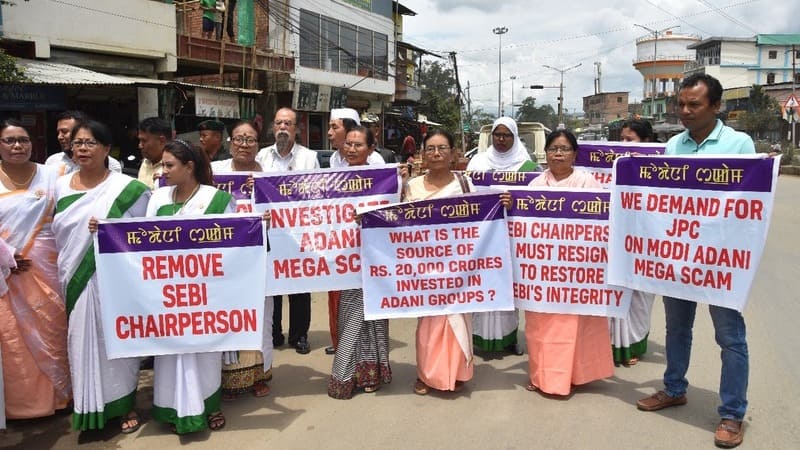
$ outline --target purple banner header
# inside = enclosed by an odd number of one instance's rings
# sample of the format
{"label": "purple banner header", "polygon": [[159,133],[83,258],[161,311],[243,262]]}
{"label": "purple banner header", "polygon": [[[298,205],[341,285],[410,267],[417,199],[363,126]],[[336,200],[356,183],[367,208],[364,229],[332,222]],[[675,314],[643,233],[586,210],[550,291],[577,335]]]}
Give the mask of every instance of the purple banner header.
{"label": "purple banner header", "polygon": [[614,180],[617,185],[693,189],[709,191],[737,191],[770,192],[772,188],[772,175],[775,162],[775,158],[734,158],[722,156],[716,157],[684,157],[658,156],[660,157],[624,158],[618,160],[615,166]]}
{"label": "purple banner header", "polygon": [[254,195],[255,203],[275,203],[325,199],[344,198],[374,195],[395,194],[399,192],[399,181],[397,167],[392,165],[385,167],[343,171],[335,170],[323,170],[314,172],[269,174],[258,175],[255,179],[255,191]]}
{"label": "purple banner header", "polygon": [[490,194],[473,193],[460,196],[403,203],[389,206],[363,214],[361,221],[362,228],[388,228],[421,225],[435,225],[504,219],[504,209],[500,203],[498,193]]}
{"label": "purple banner header", "polygon": [[575,163],[576,166],[595,168],[611,168],[615,159],[626,154],[633,153],[648,155],[664,154],[665,144],[655,143],[619,142],[595,141],[580,141]]}
{"label": "purple banner header", "polygon": [[542,173],[540,172],[518,172],[496,171],[464,171],[464,175],[470,178],[475,186],[481,186],[486,187],[495,185],[518,186],[526,186]]}
{"label": "purple banner header", "polygon": [[216,188],[228,193],[236,200],[250,200],[252,191],[252,188],[247,186],[247,180],[251,174],[248,173],[221,172],[213,174],[213,181]]}
{"label": "purple banner header", "polygon": [[512,206],[508,213],[509,217],[526,217],[559,218],[577,220],[608,220],[610,204],[610,192],[606,190],[588,191],[526,190],[511,190]]}
{"label": "purple banner header", "polygon": [[97,236],[99,253],[137,252],[194,249],[263,246],[262,225],[261,217],[250,216],[230,217],[173,219],[165,220],[143,220],[135,222],[101,222],[98,226]]}

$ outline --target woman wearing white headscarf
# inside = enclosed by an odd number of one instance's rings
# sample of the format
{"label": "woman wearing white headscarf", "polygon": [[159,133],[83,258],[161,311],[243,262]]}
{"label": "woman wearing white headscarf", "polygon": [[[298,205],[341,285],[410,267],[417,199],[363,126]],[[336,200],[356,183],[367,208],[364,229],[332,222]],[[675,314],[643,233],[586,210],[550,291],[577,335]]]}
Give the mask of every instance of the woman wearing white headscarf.
{"label": "woman wearing white headscarf", "polygon": [[[532,161],[524,144],[520,139],[516,122],[510,117],[500,117],[494,121],[492,128],[492,144],[485,152],[479,153],[472,158],[467,167],[467,171],[504,171],[525,172],[538,170],[536,162]],[[477,348],[484,351],[500,351],[507,350],[512,353],[521,354],[517,345],[518,313],[514,311],[498,311],[473,314],[473,345]]]}

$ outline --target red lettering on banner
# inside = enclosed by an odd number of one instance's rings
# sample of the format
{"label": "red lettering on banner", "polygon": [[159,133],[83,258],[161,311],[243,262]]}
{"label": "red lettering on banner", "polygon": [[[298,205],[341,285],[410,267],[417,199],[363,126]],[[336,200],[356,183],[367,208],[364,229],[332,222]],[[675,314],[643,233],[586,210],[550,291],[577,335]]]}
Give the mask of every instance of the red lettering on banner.
{"label": "red lettering on banner", "polygon": [[349,255],[339,255],[335,258],[336,272],[338,274],[353,273],[361,271],[360,258],[360,254],[356,253],[353,253]]}
{"label": "red lettering on banner", "polygon": [[468,272],[482,270],[499,269],[503,267],[503,259],[499,256],[492,257],[484,257],[475,259],[463,260],[452,260],[448,262],[448,267],[451,272]]}
{"label": "red lettering on banner", "polygon": [[276,228],[293,228],[299,226],[304,227],[354,222],[356,216],[355,207],[350,204],[329,204],[327,205],[304,206],[292,208],[278,208],[270,210],[271,227]]}
{"label": "red lettering on banner", "polygon": [[471,227],[457,228],[452,228],[454,235],[455,239],[479,239],[479,226],[469,226]]}
{"label": "red lettering on banner", "polygon": [[301,252],[312,251],[322,251],[335,250],[349,248],[356,248],[361,246],[360,233],[360,229],[356,228],[347,229],[333,230],[326,232],[304,232],[301,238],[300,249]]}
{"label": "red lettering on banner", "polygon": [[198,283],[190,284],[178,283],[180,284],[165,285],[162,289],[162,293],[165,299],[163,303],[165,307],[181,307],[207,305],[208,297],[206,283]]}
{"label": "red lettering on banner", "polygon": [[276,279],[283,278],[315,277],[321,275],[330,275],[330,269],[326,260],[323,256],[318,258],[300,258],[277,260],[273,262],[274,275]]}
{"label": "red lettering on banner", "polygon": [[612,176],[610,173],[594,172],[593,173],[593,174],[595,178],[601,185],[610,184],[611,182]]}
{"label": "red lettering on banner", "polygon": [[552,256],[554,245],[549,243],[541,243],[517,242],[515,248],[516,254],[515,256],[530,260],[530,259],[551,260]]}
{"label": "red lettering on banner", "polygon": [[470,303],[473,301],[478,302],[484,302],[484,292],[479,290],[480,291],[462,291],[450,293],[441,293],[430,294],[428,297],[428,304],[432,306],[442,305],[446,305]]}
{"label": "red lettering on banner", "polygon": [[751,250],[719,248],[699,245],[691,262],[707,265],[729,267],[745,269],[749,269],[751,261]]}
{"label": "red lettering on banner", "polygon": [[115,320],[115,329],[118,339],[131,339],[182,336],[189,334],[196,335],[223,334],[230,333],[253,332],[257,330],[258,320],[255,309],[232,310],[202,311],[167,313],[143,316],[118,316]]}
{"label": "red lettering on banner", "polygon": [[528,232],[527,227],[527,222],[519,221],[508,221],[509,237],[512,238],[518,238],[526,236]]}
{"label": "red lettering on banner", "polygon": [[624,192],[624,191],[620,193],[621,205],[623,209],[642,210],[642,198],[643,194],[638,192]]}
{"label": "red lettering on banner", "polygon": [[369,269],[370,277],[384,277],[389,276],[389,274],[388,267],[387,267],[383,265],[379,266],[370,266]]}
{"label": "red lettering on banner", "polygon": [[435,246],[425,247],[410,247],[408,248],[400,247],[396,249],[396,255],[397,259],[411,259],[434,258],[444,258],[453,256],[453,250],[451,245],[436,245]]}
{"label": "red lettering on banner", "polygon": [[424,230],[408,231],[389,231],[390,242],[394,244],[399,243],[405,243],[426,242],[430,240],[430,232],[429,228]]}
{"label": "red lettering on banner", "polygon": [[607,251],[605,247],[592,246],[570,245],[559,245],[558,250],[558,260],[562,262],[581,262],[600,263],[607,262]]}
{"label": "red lettering on banner", "polygon": [[593,241],[604,242],[608,240],[609,229],[609,225],[591,225],[567,223],[530,222],[531,235],[530,237],[535,239],[552,240],[583,241]]}
{"label": "red lettering on banner", "polygon": [[724,289],[730,291],[732,288],[732,273],[727,272],[686,267],[681,268],[681,283],[690,284],[700,287],[710,287],[716,289]]}
{"label": "red lettering on banner", "polygon": [[236,208],[236,212],[239,213],[249,213],[253,212],[252,205],[251,203],[237,203]]}
{"label": "red lettering on banner", "polygon": [[702,197],[683,196],[668,194],[651,194],[647,196],[646,210],[650,212],[657,212],[670,214],[713,217],[718,214],[720,207],[720,200],[714,197],[710,198]]}
{"label": "red lettering on banner", "polygon": [[724,210],[724,217],[729,217],[733,214],[737,219],[764,220],[762,215],[764,207],[763,202],[757,199],[749,200],[750,199],[732,198],[727,198]]}
{"label": "red lettering on banner", "polygon": [[522,300],[532,300],[538,302],[542,300],[542,285],[530,285],[518,283],[512,283],[512,286],[514,298]]}
{"label": "red lettering on banner", "polygon": [[409,296],[405,296],[397,297],[393,296],[389,297],[383,297],[381,304],[381,309],[392,308],[400,308],[419,307],[424,305],[424,295],[411,295]]}
{"label": "red lettering on banner", "polygon": [[622,291],[608,288],[587,288],[556,286],[547,286],[547,303],[564,303],[590,305],[602,305],[607,306],[612,305],[619,306],[622,298]]}
{"label": "red lettering on banner", "polygon": [[662,259],[670,259],[680,261],[686,261],[689,256],[690,246],[688,243],[678,242],[667,240],[663,240],[648,238],[647,243],[647,255]]}
{"label": "red lettering on banner", "polygon": [[635,258],[634,263],[634,274],[640,274],[649,278],[653,278],[661,280],[676,281],[673,265],[647,259]]}
{"label": "red lettering on banner", "polygon": [[699,234],[697,230],[700,226],[700,222],[696,220],[689,221],[685,219],[674,218],[672,227],[666,231],[666,235],[672,237],[679,237],[685,233],[692,239],[696,239],[699,238]]}
{"label": "red lettering on banner", "polygon": [[224,276],[222,257],[222,253],[209,253],[211,254],[164,255],[146,256],[142,257],[143,280],[160,279],[208,277],[219,277]]}
{"label": "red lettering on banner", "polygon": [[603,268],[587,267],[559,266],[553,265],[543,265],[539,267],[540,281],[576,284],[605,284],[604,279],[604,272]]}

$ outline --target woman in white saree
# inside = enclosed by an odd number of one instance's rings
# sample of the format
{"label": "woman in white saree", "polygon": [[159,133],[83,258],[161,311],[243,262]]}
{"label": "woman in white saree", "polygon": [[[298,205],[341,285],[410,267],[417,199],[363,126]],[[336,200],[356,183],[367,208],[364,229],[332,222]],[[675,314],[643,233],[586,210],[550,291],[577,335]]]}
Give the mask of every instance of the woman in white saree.
{"label": "woman in white saree", "polygon": [[72,428],[76,430],[103,429],[109,418],[120,417],[122,433],[130,433],[139,428],[140,422],[134,408],[139,368],[138,358],[107,359],[100,315],[101,301],[114,301],[113,297],[100,299],[95,268],[93,241],[88,225],[91,218],[111,218],[140,217],[145,214],[150,191],[144,184],[128,176],[109,171],[107,165],[111,142],[111,133],[107,126],[95,121],[89,120],[77,125],[72,131],[71,138],[72,146],[79,170],[58,179],[55,190],[56,210],[52,225],[58,251],[58,275],[64,295],[68,317],[68,346],[73,388],[74,408]]}
{"label": "woman in white saree", "polygon": [[[174,433],[182,434],[200,431],[207,428],[215,431],[224,427],[225,419],[220,410],[222,358],[221,352],[157,355],[154,360],[154,396],[153,416],[156,421],[171,424]],[[147,216],[196,216],[214,214],[231,213],[235,211],[235,204],[232,195],[213,187],[211,166],[204,152],[180,140],[166,144],[162,157],[163,173],[167,186],[155,190],[147,208]]]}

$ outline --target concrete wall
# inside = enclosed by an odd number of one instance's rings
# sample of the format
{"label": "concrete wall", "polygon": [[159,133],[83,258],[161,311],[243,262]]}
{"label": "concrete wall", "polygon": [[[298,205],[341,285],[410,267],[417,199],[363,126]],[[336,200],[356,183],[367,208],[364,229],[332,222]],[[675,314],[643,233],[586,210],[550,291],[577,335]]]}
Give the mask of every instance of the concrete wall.
{"label": "concrete wall", "polygon": [[72,0],[68,2],[34,1],[26,2],[18,1],[15,6],[3,5],[4,38],[32,42],[35,46],[35,57],[44,59],[51,58],[51,48],[58,48],[155,60],[156,72],[171,72],[176,70],[176,25],[174,5],[150,0]]}

